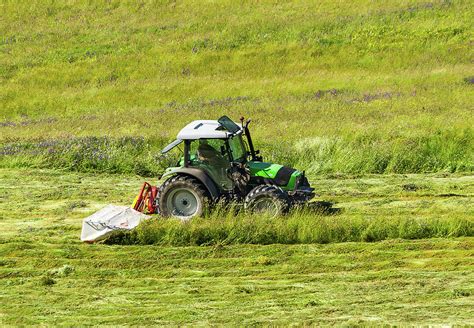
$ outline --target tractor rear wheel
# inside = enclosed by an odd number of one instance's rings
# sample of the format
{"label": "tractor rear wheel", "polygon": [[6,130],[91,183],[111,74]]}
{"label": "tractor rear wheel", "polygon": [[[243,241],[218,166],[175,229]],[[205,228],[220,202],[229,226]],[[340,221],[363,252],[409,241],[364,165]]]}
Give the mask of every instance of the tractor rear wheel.
{"label": "tractor rear wheel", "polygon": [[270,215],[274,217],[285,213],[289,211],[290,202],[288,196],[280,187],[273,185],[260,185],[251,190],[246,197],[244,207],[248,210],[254,213],[265,213]]}
{"label": "tractor rear wheel", "polygon": [[204,187],[198,180],[188,176],[178,175],[170,178],[164,182],[159,191],[159,207],[161,215],[167,217],[176,217],[184,220],[203,215],[209,204],[209,198],[207,190]]}

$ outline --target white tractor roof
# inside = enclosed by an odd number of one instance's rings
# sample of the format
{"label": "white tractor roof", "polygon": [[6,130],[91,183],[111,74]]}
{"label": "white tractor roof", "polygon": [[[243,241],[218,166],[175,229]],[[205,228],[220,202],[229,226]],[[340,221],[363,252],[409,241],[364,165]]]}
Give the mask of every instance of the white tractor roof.
{"label": "white tractor roof", "polygon": [[[190,123],[183,128],[177,135],[177,139],[184,140],[189,140],[202,139],[209,138],[222,139],[230,137],[233,134],[226,130],[219,124],[217,120],[197,120]],[[242,133],[241,132],[236,133]]]}

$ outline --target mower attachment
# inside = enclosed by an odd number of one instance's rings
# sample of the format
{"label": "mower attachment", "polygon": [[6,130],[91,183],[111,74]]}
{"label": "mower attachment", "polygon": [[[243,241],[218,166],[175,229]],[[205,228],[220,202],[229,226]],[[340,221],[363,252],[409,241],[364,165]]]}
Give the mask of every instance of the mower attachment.
{"label": "mower attachment", "polygon": [[113,232],[119,230],[130,230],[135,228],[143,220],[150,217],[134,210],[126,206],[116,206],[110,204],[83,220],[83,223],[81,235],[81,240],[88,243],[92,243],[106,238]]}
{"label": "mower attachment", "polygon": [[157,209],[158,209],[155,200],[157,198],[158,188],[155,186],[151,186],[148,182],[144,182],[142,187],[139,193],[132,204],[132,208],[137,211],[147,214],[153,214],[158,212]]}

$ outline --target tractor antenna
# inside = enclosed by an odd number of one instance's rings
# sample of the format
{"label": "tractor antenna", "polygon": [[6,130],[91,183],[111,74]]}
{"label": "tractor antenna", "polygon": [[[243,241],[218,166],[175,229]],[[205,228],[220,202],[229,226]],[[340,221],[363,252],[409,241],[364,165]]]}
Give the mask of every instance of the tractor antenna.
{"label": "tractor antenna", "polygon": [[240,119],[242,128],[243,127],[245,126],[243,124],[244,120],[244,116],[241,116]]}

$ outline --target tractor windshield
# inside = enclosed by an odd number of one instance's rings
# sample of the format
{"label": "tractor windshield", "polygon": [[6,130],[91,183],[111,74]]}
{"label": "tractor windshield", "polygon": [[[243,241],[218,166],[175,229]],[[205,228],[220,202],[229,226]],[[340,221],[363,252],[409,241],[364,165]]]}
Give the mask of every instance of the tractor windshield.
{"label": "tractor windshield", "polygon": [[242,136],[239,134],[229,139],[229,144],[231,151],[233,160],[241,162],[246,160],[247,156],[247,150],[242,139]]}

